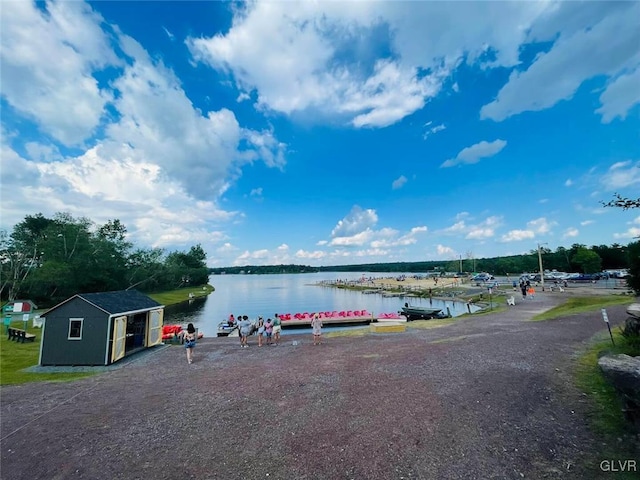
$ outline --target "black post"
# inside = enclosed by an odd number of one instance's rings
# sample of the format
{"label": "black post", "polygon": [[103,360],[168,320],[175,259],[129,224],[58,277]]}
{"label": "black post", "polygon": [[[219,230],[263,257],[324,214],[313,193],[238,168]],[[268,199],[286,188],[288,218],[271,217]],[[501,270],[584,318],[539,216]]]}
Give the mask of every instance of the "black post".
{"label": "black post", "polygon": [[603,319],[607,325],[610,336],[613,346],[615,346],[615,344],[610,325],[607,312],[606,313],[606,309],[601,309]]}

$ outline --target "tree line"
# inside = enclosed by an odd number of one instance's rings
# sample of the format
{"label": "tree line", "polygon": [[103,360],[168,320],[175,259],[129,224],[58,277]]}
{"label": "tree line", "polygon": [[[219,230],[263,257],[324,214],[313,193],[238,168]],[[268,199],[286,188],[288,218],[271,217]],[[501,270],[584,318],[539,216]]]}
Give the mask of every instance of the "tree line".
{"label": "tree line", "polygon": [[28,215],[9,232],[5,230],[0,231],[0,299],[12,301],[21,298],[29,298],[40,306],[51,306],[77,293],[99,292],[135,288],[147,293],[174,289],[191,285],[203,285],[207,283],[209,273],[206,263],[206,254],[199,244],[191,247],[187,252],[167,252],[159,248],[137,248],[127,240],[127,229],[117,218],[99,226],[87,218],[74,218],[70,214],[59,212],[49,219],[41,214]]}

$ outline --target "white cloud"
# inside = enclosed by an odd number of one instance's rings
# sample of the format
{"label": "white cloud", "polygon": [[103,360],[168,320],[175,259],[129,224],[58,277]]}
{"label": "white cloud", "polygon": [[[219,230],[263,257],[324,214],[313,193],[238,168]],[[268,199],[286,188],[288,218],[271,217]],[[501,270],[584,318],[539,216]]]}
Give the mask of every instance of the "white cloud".
{"label": "white cloud", "polygon": [[251,190],[249,195],[252,197],[262,197],[263,192],[263,188],[262,187],[258,187]]}
{"label": "white cloud", "polygon": [[438,256],[443,257],[450,257],[455,254],[455,250],[450,247],[439,244],[438,244],[436,248],[436,249]]}
{"label": "white cloud", "polygon": [[228,242],[227,242],[215,250],[218,254],[222,255],[226,255],[235,253],[239,249],[236,247]]}
{"label": "white cloud", "polygon": [[451,167],[460,164],[473,164],[478,162],[483,158],[494,156],[502,150],[506,146],[507,142],[499,139],[492,142],[483,141],[461,150],[455,158],[447,160],[441,165],[442,168]]}
{"label": "white cloud", "polygon": [[[423,139],[425,139],[425,140],[430,136],[446,129],[446,127],[443,123],[439,125],[435,126],[427,129],[423,135]],[[429,123],[424,126],[428,127],[432,122],[429,122]]]}
{"label": "white cloud", "polygon": [[495,236],[495,229],[501,226],[503,222],[502,217],[496,216],[487,217],[483,222],[476,225],[469,226],[467,230],[466,239],[477,240],[481,240],[493,237]]}
{"label": "white cloud", "polygon": [[630,227],[626,232],[618,233],[614,233],[613,236],[614,239],[634,239],[640,237],[640,228],[636,227]]}
{"label": "white cloud", "polygon": [[550,232],[552,227],[556,225],[556,222],[550,221],[543,217],[527,222],[527,229],[515,229],[508,232],[502,236],[500,241],[507,243],[509,242],[526,240],[535,238],[537,234],[546,234]]}
{"label": "white cloud", "polygon": [[600,101],[602,105],[596,112],[602,114],[602,123],[609,123],[619,116],[623,121],[626,117],[627,113],[632,106],[640,102],[640,72],[640,65],[630,73],[621,75],[610,83],[600,97]]}
{"label": "white cloud", "polygon": [[573,185],[573,181],[570,179],[568,179],[566,180],[564,185],[567,187],[571,187]]}
{"label": "white cloud", "polygon": [[[228,32],[208,38],[188,38],[187,44],[194,58],[228,75],[242,92],[257,91],[257,107],[291,114],[312,109],[347,119],[356,127],[389,125],[424,107],[427,100],[437,95],[448,75],[466,58],[473,63],[486,53],[486,45],[491,45],[495,54],[490,66],[512,66],[518,63],[518,48],[526,36],[526,30],[546,6],[532,2],[493,3],[477,2],[466,4],[464,12],[437,2],[413,2],[409,4],[392,2],[255,2],[236,9],[232,25]],[[377,45],[388,54],[379,57],[370,45]],[[490,19],[490,25],[477,22],[478,18]]]}
{"label": "white cloud", "polygon": [[383,229],[376,234],[383,237],[381,240],[375,240],[371,241],[371,247],[376,249],[411,245],[416,244],[418,240],[417,235],[421,233],[425,233],[428,230],[426,226],[413,227],[409,233],[398,237],[398,231],[391,229]]}
{"label": "white cloud", "polygon": [[374,236],[374,232],[367,228],[366,230],[347,236],[339,236],[332,238],[328,245],[335,246],[362,246],[368,243],[372,240]]}
{"label": "white cloud", "polygon": [[467,229],[467,227],[464,221],[461,221],[457,222],[451,226],[444,229],[443,232],[446,233],[454,234],[458,233],[463,232]]}
{"label": "white cloud", "polygon": [[491,228],[483,227],[485,228],[478,227],[472,228],[469,232],[465,237],[466,239],[475,240],[490,238],[495,236],[495,230]]}
{"label": "white cloud", "polygon": [[[499,92],[496,99],[481,108],[481,118],[501,121],[513,115],[526,111],[539,111],[550,107],[562,100],[570,99],[583,82],[598,75],[613,77],[627,70],[634,70],[640,62],[639,35],[637,25],[631,18],[640,18],[640,2],[594,2],[590,5],[579,2],[563,2],[570,5],[555,5],[541,18],[541,22],[533,28],[530,39],[549,40],[560,34],[550,51],[539,55],[526,71],[513,70],[508,82]],[[609,86],[612,90],[603,94],[601,111],[604,121],[626,114],[627,109],[636,101],[637,92],[627,90],[627,84],[631,79],[621,78],[622,85],[614,81]]]}
{"label": "white cloud", "polygon": [[571,227],[566,229],[562,236],[563,239],[572,238],[576,238],[579,234],[579,230],[573,227]]}
{"label": "white cloud", "polygon": [[399,189],[407,182],[407,178],[403,175],[401,175],[401,176],[392,182],[392,189],[397,190],[395,189]]}
{"label": "white cloud", "polygon": [[307,251],[303,250],[299,250],[295,253],[295,257],[302,260],[321,260],[327,256],[327,252],[317,250],[312,252]]}
{"label": "white cloud", "polygon": [[587,226],[592,224],[595,223],[593,220],[585,220],[587,221],[583,221],[579,224],[582,226]]}
{"label": "white cloud", "polygon": [[621,189],[640,184],[640,161],[627,161],[614,163],[605,174],[600,177],[600,181],[604,189],[611,191],[614,190]]}
{"label": "white cloud", "polygon": [[364,210],[360,207],[356,205],[352,209],[348,215],[337,223],[336,227],[332,230],[331,235],[334,239],[337,237],[345,237],[361,233],[376,225],[378,218],[375,210],[371,209]]}
{"label": "white cloud", "polygon": [[162,28],[169,39],[173,41],[175,39],[175,35],[171,32],[165,27],[163,26]]}
{"label": "white cloud", "polygon": [[[119,150],[123,144],[133,146],[132,157],[139,162],[150,158],[161,167],[165,173],[187,185],[194,196],[202,198],[221,195],[228,187],[229,178],[239,175],[238,168],[244,163],[260,159],[269,166],[279,167],[283,162],[283,147],[273,136],[271,132],[258,132],[241,128],[232,111],[224,109],[203,115],[195,109],[183,90],[173,72],[160,63],[154,63],[137,42],[127,36],[121,36],[122,47],[132,58],[133,62],[113,84],[120,92],[120,96],[114,103],[121,116],[117,123],[110,124],[106,130],[109,140],[104,141],[104,149],[111,152]],[[241,147],[245,142],[249,148]]]}
{"label": "white cloud", "polygon": [[116,66],[120,64],[109,45],[109,40],[100,27],[102,18],[91,10],[90,6],[81,2],[50,2],[46,4],[46,12],[39,9],[33,2],[3,2],[0,33],[0,57],[2,76],[2,95],[11,106],[22,114],[35,121],[42,130],[65,145],[79,145],[92,134],[99,124],[107,103],[113,99],[111,93],[99,87],[93,74],[108,66]]}
{"label": "white cloud", "polygon": [[501,237],[501,241],[504,242],[523,241],[521,240],[531,239],[535,237],[535,233],[530,230],[511,230]]}
{"label": "white cloud", "polygon": [[545,234],[550,232],[551,228],[558,224],[553,221],[548,221],[546,218],[542,217],[537,219],[527,222],[527,228],[538,234]]}

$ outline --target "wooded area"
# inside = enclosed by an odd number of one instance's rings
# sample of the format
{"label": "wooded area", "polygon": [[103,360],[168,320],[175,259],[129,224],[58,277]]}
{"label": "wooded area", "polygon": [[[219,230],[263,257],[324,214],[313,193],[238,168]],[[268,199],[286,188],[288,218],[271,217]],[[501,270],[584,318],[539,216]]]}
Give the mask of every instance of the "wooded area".
{"label": "wooded area", "polygon": [[96,225],[88,218],[74,218],[66,213],[56,213],[53,218],[46,218],[41,214],[29,215],[14,227],[12,232],[0,231],[0,299],[13,301],[18,298],[29,298],[40,306],[51,306],[77,293],[110,291],[134,288],[144,292],[154,292],[173,289],[191,285],[203,285],[208,283],[209,272],[206,263],[206,254],[200,245],[192,246],[188,252],[167,252],[158,248],[137,248],[127,240],[127,229],[118,219],[110,220],[103,225]]}
{"label": "wooded area", "polygon": [[[400,262],[361,264],[315,267],[303,265],[277,265],[261,266],[251,265],[210,269],[212,273],[239,274],[305,273],[322,271],[351,272],[408,272],[412,273],[441,272],[457,272],[470,273],[486,271],[496,275],[515,275],[525,272],[538,272],[539,268],[538,250],[536,249],[527,254],[503,257],[483,258],[476,259],[469,254],[463,257],[446,261]],[[542,246],[539,250],[543,260],[544,269],[581,273],[595,273],[603,270],[629,268],[631,245],[623,246],[619,244],[594,246],[589,247],[579,244],[575,244],[568,248],[560,247],[553,251]]]}

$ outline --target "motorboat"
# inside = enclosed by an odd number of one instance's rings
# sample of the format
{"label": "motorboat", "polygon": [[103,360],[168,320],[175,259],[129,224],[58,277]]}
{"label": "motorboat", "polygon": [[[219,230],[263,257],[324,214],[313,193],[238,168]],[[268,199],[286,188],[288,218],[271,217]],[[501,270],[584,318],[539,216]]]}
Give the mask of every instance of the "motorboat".
{"label": "motorboat", "polygon": [[407,304],[401,309],[401,314],[407,317],[407,320],[411,320],[428,319],[438,318],[442,317],[442,309],[438,308],[411,306]]}
{"label": "motorboat", "polygon": [[231,323],[231,325],[228,321],[224,321],[218,324],[217,335],[219,337],[224,337],[228,336],[234,331],[238,328],[236,323]]}

